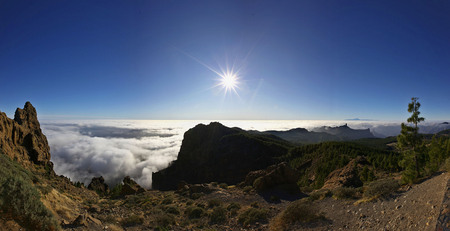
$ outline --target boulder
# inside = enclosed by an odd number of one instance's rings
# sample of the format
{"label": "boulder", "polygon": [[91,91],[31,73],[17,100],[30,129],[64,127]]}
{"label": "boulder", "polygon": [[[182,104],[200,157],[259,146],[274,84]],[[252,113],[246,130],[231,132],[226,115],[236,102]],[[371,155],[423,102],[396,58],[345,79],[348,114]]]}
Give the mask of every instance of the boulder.
{"label": "boulder", "polygon": [[362,181],[360,179],[358,172],[358,166],[360,166],[367,163],[367,160],[363,157],[359,156],[351,161],[345,166],[343,168],[337,169],[330,173],[325,180],[324,187],[323,185],[322,189],[333,189],[341,187],[359,187],[363,185]]}
{"label": "boulder", "polygon": [[49,171],[53,173],[53,165],[50,161],[50,148],[46,136],[42,133],[38,119],[36,110],[30,102],[26,102],[23,109],[17,108],[15,113],[14,120],[7,117],[5,113],[0,112],[0,151],[7,155],[12,159],[20,163],[25,167],[32,168],[36,165],[45,166]]}
{"label": "boulder", "polygon": [[123,180],[123,185],[120,194],[122,196],[129,195],[133,195],[145,192],[146,190],[143,188],[128,176],[126,176]]}
{"label": "boulder", "polygon": [[255,171],[248,173],[245,182],[246,185],[251,185],[258,191],[262,191],[284,185],[295,185],[299,177],[299,173],[289,166],[287,162],[283,162],[278,164],[270,166],[264,170]]}

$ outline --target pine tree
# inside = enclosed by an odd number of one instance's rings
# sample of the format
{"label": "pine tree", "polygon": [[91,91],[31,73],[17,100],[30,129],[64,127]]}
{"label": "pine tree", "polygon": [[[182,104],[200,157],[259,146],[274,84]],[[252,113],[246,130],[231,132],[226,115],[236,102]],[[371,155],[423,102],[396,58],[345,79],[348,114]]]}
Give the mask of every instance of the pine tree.
{"label": "pine tree", "polygon": [[423,151],[423,141],[422,137],[419,133],[419,129],[418,124],[426,119],[419,117],[420,113],[419,109],[421,105],[418,101],[418,97],[413,97],[408,105],[408,112],[413,114],[407,120],[408,124],[412,125],[411,127],[404,123],[401,124],[401,133],[397,137],[398,147],[403,154],[403,159],[401,164],[404,169],[402,177],[402,181],[405,183],[413,183],[421,174],[421,170],[425,162]]}

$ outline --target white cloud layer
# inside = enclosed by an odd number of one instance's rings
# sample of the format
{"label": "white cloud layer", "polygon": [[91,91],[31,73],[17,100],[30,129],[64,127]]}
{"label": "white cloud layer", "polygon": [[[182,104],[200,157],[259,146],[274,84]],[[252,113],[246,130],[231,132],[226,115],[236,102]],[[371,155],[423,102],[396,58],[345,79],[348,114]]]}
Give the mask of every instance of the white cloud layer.
{"label": "white cloud layer", "polygon": [[[81,181],[87,185],[93,177],[103,176],[108,184],[112,186],[118,183],[126,176],[130,176],[146,189],[151,187],[151,178],[152,173],[167,167],[170,162],[176,159],[182,142],[184,132],[200,123],[207,124],[211,121],[167,121],[119,120],[115,121],[109,120],[95,120],[91,121],[42,121],[42,128],[49,141],[55,173],[69,177],[73,181]],[[281,121],[218,121],[229,127],[239,127],[246,130],[286,130],[299,127],[310,129],[320,126],[339,126],[347,123],[349,127],[356,129],[370,128],[376,136],[381,137],[397,135],[400,130],[400,122],[358,121],[293,121],[283,120]],[[450,128],[449,124],[433,123],[425,123],[421,128],[423,133],[431,133]]]}

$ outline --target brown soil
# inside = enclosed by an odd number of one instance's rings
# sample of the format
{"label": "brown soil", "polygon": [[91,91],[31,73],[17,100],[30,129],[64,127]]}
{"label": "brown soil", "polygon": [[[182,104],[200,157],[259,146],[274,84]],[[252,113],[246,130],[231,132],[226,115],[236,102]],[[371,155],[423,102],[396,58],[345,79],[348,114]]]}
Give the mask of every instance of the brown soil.
{"label": "brown soil", "polygon": [[381,199],[371,202],[356,204],[356,200],[336,200],[332,198],[327,198],[323,200],[313,202],[323,214],[327,220],[322,222],[314,227],[304,228],[310,230],[424,230],[435,230],[438,217],[449,177],[449,173],[443,173],[425,180],[421,183],[403,189],[403,191],[390,196],[389,198]]}

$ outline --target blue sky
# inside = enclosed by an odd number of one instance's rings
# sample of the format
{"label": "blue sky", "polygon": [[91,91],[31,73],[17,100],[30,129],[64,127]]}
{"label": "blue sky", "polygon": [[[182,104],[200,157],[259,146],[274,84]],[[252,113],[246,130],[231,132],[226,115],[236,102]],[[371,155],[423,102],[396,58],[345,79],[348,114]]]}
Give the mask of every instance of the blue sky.
{"label": "blue sky", "polygon": [[[450,120],[450,2],[446,1],[0,1],[0,109],[10,115],[26,101],[31,101],[36,107],[41,118],[112,118],[135,119],[334,119],[363,118],[381,120],[405,120],[408,115],[406,109],[411,97],[419,97],[422,104],[422,115],[429,120]],[[214,87],[220,77],[208,68],[219,71],[227,66],[239,69],[238,95],[224,92],[220,87]]]}

